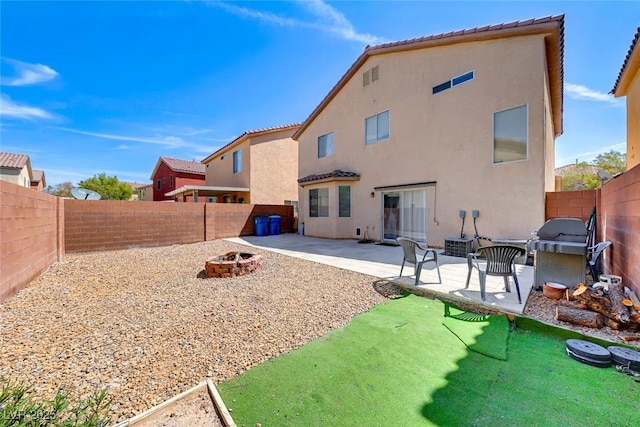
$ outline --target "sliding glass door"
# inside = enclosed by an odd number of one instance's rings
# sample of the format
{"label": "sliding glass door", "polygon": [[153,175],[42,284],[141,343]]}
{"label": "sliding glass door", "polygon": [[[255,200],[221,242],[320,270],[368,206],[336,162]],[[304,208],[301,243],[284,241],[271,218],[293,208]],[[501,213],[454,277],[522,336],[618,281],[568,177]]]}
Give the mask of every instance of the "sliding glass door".
{"label": "sliding glass door", "polygon": [[425,189],[388,192],[383,193],[383,241],[394,244],[397,237],[406,237],[421,242],[426,242],[426,236],[427,200]]}

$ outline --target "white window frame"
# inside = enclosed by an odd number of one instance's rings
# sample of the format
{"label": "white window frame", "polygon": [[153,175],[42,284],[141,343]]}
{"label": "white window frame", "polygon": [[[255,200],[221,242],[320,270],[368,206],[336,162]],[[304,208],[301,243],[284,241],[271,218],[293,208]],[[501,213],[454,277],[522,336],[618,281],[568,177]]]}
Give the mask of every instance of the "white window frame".
{"label": "white window frame", "polygon": [[[528,157],[529,142],[528,135],[529,122],[528,105],[524,104],[510,108],[494,112],[493,117],[493,133],[492,154],[493,164],[497,164],[508,163],[516,161],[526,161]],[[518,128],[517,131],[518,134],[524,133],[524,142],[520,137],[523,135],[517,135],[515,142],[518,143],[524,143],[524,153],[514,152],[520,156],[509,159],[505,157],[505,151],[498,151],[497,147],[498,143],[498,137],[497,133],[503,134],[504,130],[498,129],[496,128],[500,125],[496,122],[500,115],[508,113],[516,113],[516,110],[524,109],[524,129]]]}
{"label": "white window frame", "polygon": [[[334,136],[333,132],[329,132],[329,133],[322,135],[318,138],[318,158],[326,157],[334,154]],[[322,143],[324,138],[324,144]]]}
{"label": "white window frame", "polygon": [[233,174],[242,172],[242,160],[243,162],[242,155],[242,149],[239,149],[233,152]]}
{"label": "white window frame", "polygon": [[[366,118],[365,119],[365,145],[373,144],[390,138],[390,110],[388,109],[381,112]],[[385,116],[387,117],[387,133],[380,135],[380,119]],[[369,123],[375,123],[375,138],[369,139],[367,130]]]}
{"label": "white window frame", "polygon": [[[309,189],[309,218],[316,218],[329,217],[329,187],[320,187],[320,188]],[[312,197],[315,192],[317,201],[316,206],[316,211],[314,216],[312,209],[313,204],[312,201]],[[326,202],[326,206],[321,203],[322,201]]]}
{"label": "white window frame", "polygon": [[[351,198],[351,185],[338,185],[338,218],[351,218],[351,205],[352,207]],[[348,200],[346,201],[347,205],[345,206],[342,204],[344,203],[341,197],[341,190],[344,188],[348,189]],[[343,209],[348,211],[346,215],[343,215]]]}

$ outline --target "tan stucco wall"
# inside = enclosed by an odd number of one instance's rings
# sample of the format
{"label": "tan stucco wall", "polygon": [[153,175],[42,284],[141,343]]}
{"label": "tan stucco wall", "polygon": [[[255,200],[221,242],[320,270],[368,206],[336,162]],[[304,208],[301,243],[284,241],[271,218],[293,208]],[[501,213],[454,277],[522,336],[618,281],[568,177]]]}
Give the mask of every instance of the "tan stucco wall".
{"label": "tan stucco wall", "polygon": [[25,166],[21,169],[4,169],[4,168],[0,170],[0,179],[16,184],[23,187],[30,188],[31,186],[31,178],[29,174],[29,170],[27,166]]}
{"label": "tan stucco wall", "polygon": [[[551,116],[547,93],[544,40],[538,35],[490,41],[478,42],[372,56],[300,136],[299,177],[341,169],[359,173],[362,179],[353,185],[351,230],[343,231],[328,224],[338,219],[333,210],[336,203],[330,196],[331,218],[308,218],[308,185],[300,190],[300,221],[305,221],[305,234],[328,237],[355,238],[355,227],[369,228],[369,237],[378,241],[381,236],[381,193],[369,196],[374,187],[437,181],[437,186],[426,187],[428,204],[427,229],[429,244],[443,246],[445,237],[460,235],[459,209],[467,210],[466,235],[474,235],[470,211],[479,209],[478,228],[481,235],[505,238],[526,238],[544,223],[544,194],[547,187],[553,188],[553,177],[545,172],[545,161],[552,160],[553,132],[551,124],[543,125]],[[493,112],[528,105],[528,160],[493,165]],[[364,144],[365,117],[390,109],[390,138],[371,145]],[[472,70],[475,74],[474,80],[433,95],[432,87]],[[334,135],[335,154],[317,159],[317,137],[332,131]],[[380,68],[380,79],[363,88],[361,73],[378,64]]]}
{"label": "tan stucco wall", "polygon": [[626,97],[627,99],[627,171],[640,163],[640,73],[636,73]]}
{"label": "tan stucco wall", "polygon": [[285,200],[298,201],[298,193],[297,177],[298,171],[298,142],[291,139],[292,129],[283,132],[273,133],[251,138],[251,153],[250,174],[251,203],[258,204],[283,204]]}
{"label": "tan stucco wall", "polygon": [[[248,140],[244,140],[237,145],[232,146],[226,151],[217,156],[205,164],[206,182],[206,186],[237,187],[241,187],[250,188],[250,145]],[[239,149],[242,149],[242,160],[243,164],[242,171],[238,173],[233,173],[233,153]],[[223,159],[220,159],[224,156],[227,156]]]}

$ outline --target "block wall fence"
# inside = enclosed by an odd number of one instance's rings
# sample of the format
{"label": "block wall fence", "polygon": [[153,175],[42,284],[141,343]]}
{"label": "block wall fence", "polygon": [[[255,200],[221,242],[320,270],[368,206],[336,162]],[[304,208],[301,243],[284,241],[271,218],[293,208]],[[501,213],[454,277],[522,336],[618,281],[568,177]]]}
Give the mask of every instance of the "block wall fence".
{"label": "block wall fence", "polygon": [[192,243],[223,238],[255,234],[254,218],[258,216],[281,215],[281,233],[293,232],[293,206],[275,205],[221,204],[153,202],[98,201],[63,199],[0,180],[0,302],[10,297],[44,272],[56,261],[62,261],[65,253],[75,253]]}
{"label": "block wall fence", "polygon": [[[277,205],[205,204],[154,202],[89,201],[62,199],[0,180],[0,302],[11,296],[45,271],[56,261],[61,261],[65,253],[109,250],[191,243],[254,234],[254,220],[255,216],[281,215],[281,232],[293,232],[293,207]],[[605,252],[602,259],[605,272],[622,276],[624,284],[640,294],[640,165],[610,180],[600,190],[546,193],[546,218],[577,217],[586,221],[593,207],[597,207],[597,239],[613,241],[613,246]]]}

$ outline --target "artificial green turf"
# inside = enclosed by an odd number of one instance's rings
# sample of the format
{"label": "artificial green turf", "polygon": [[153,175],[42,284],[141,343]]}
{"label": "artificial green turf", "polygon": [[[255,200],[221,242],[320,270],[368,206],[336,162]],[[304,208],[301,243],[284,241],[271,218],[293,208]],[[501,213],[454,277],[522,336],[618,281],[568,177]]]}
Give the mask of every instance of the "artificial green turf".
{"label": "artificial green turf", "polygon": [[443,318],[443,325],[448,329],[466,345],[471,350],[489,357],[492,357],[499,360],[507,360],[507,343],[509,335],[509,322],[505,315],[484,315],[460,309],[447,303],[447,310],[448,314]]}
{"label": "artificial green turf", "polygon": [[444,305],[440,302],[413,295],[384,303],[353,319],[349,324],[286,355],[276,358],[217,386],[237,425],[288,426],[467,426],[534,426],[635,425],[634,417],[640,413],[639,384],[612,368],[604,369],[581,364],[565,355],[565,340],[579,335],[524,319],[518,319],[518,329],[509,336],[508,360],[502,361],[472,351],[443,325]]}

